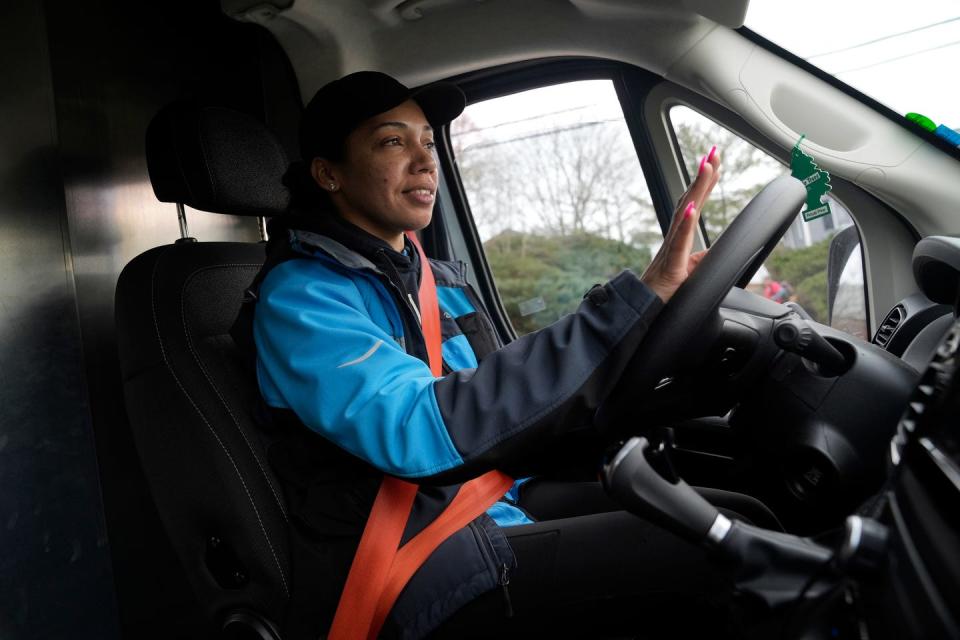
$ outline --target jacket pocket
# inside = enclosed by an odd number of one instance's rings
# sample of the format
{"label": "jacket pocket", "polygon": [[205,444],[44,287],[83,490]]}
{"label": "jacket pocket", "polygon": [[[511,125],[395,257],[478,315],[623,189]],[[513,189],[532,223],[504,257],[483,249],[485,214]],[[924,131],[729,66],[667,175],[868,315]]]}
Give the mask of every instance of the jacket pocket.
{"label": "jacket pocket", "polygon": [[473,312],[456,318],[456,322],[467,339],[478,361],[482,361],[485,357],[499,348],[499,343],[490,321],[482,314],[478,312]]}

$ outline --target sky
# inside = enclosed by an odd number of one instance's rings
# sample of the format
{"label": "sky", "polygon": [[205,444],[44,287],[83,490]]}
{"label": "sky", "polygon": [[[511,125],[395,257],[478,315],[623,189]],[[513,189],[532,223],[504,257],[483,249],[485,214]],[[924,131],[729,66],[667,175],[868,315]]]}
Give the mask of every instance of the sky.
{"label": "sky", "polygon": [[957,86],[957,68],[960,61],[960,0],[911,0],[907,3],[884,0],[807,0],[789,3],[781,0],[751,0],[747,15],[746,26],[900,113],[917,112],[953,129],[960,129],[960,90]]}
{"label": "sky", "polygon": [[623,119],[623,112],[611,82],[607,80],[577,82],[544,87],[470,105],[466,111],[467,117],[454,122],[453,135],[462,137],[461,143],[466,149],[474,144],[508,140],[549,129],[575,125],[584,121],[614,121]]}

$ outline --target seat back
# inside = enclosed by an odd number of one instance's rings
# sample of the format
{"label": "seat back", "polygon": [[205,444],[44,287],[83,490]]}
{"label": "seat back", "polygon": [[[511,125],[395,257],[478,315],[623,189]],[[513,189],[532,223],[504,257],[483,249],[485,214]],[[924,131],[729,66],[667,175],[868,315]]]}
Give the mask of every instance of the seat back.
{"label": "seat back", "polygon": [[[117,334],[127,412],[142,464],[163,523],[204,611],[212,622],[222,626],[224,617],[243,609],[277,622],[282,619],[290,589],[290,566],[284,497],[266,458],[265,436],[257,425],[259,391],[255,379],[229,334],[246,289],[265,260],[262,243],[180,242],[151,249],[130,262],[120,275],[116,295]],[[270,216],[284,211],[289,197],[280,181],[288,160],[274,136],[253,118],[229,110],[177,104],[158,113],[147,132],[147,160],[156,197],[217,213]]]}

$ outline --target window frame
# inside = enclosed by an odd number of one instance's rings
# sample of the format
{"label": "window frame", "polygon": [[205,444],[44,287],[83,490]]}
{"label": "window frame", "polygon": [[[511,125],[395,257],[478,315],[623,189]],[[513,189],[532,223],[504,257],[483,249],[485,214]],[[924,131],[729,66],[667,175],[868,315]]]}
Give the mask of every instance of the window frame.
{"label": "window frame", "polygon": [[[561,57],[518,62],[479,70],[448,78],[463,90],[469,104],[550,85],[581,80],[607,79],[612,81],[663,233],[668,228],[676,201],[690,182],[668,115],[669,108],[679,103],[718,123],[787,165],[790,150],[782,148],[722,104],[675,84],[654,73],[626,63],[601,58]],[[867,321],[871,336],[877,329],[876,323],[897,300],[915,289],[908,277],[890,266],[891,258],[909,265],[912,247],[921,236],[898,212],[852,182],[833,175],[834,194],[850,208],[861,239],[861,259],[864,272]],[[453,155],[449,124],[437,133],[440,189],[434,221],[424,232],[426,249],[438,258],[462,258],[468,263],[468,278],[481,297],[501,338],[507,343],[517,337],[504,308],[478,234]],[[885,257],[885,261],[870,261],[871,250]],[[701,233],[701,247],[707,236]],[[886,261],[887,268],[877,266]]]}
{"label": "window frame", "polygon": [[[673,205],[650,142],[649,133],[642,117],[642,105],[649,90],[662,80],[660,76],[631,65],[610,60],[590,58],[554,58],[516,63],[481,70],[451,78],[465,93],[468,105],[546,86],[586,80],[609,80],[613,83],[662,231],[668,227]],[[439,206],[432,227],[438,224],[444,228],[430,232],[432,236],[442,237],[444,241],[435,254],[465,258],[469,266],[468,278],[477,289],[490,314],[495,328],[505,343],[518,337],[500,297],[479,236],[453,153],[449,124],[437,136],[437,150],[441,176]]]}
{"label": "window frame", "polygon": [[[782,149],[768,138],[745,122],[741,121],[744,127],[750,127],[750,134],[755,136],[765,144],[762,146],[736,129],[706,113],[701,109],[680,98],[667,99],[662,103],[663,115],[679,166],[682,172],[684,184],[689,185],[692,180],[683,157],[683,153],[676,135],[676,128],[670,115],[673,109],[680,107],[684,107],[730,132],[782,164],[788,169],[790,165],[790,152]],[[745,272],[735,286],[745,289],[752,278],[769,256],[761,254]],[[704,220],[701,216],[700,223],[701,232],[705,246],[709,247],[711,243]],[[857,229],[858,235],[862,238],[860,226],[856,219],[850,214]],[[738,118],[731,112],[730,117]],[[835,177],[831,175],[831,185]],[[865,269],[866,264],[860,265]],[[771,148],[777,151],[771,152]]]}
{"label": "window frame", "polygon": [[[892,260],[909,265],[913,247],[920,236],[916,229],[895,210],[854,183],[833,174],[831,180],[834,195],[848,207],[860,238],[868,333],[872,336],[877,329],[877,324],[894,304],[914,290],[909,269],[899,273],[892,270]],[[685,106],[729,130],[789,167],[790,150],[782,148],[738,115],[720,104],[666,80],[648,92],[643,115],[672,193],[678,198],[690,181],[668,111],[675,106]],[[871,249],[885,258],[872,263],[869,258]],[[891,278],[899,278],[895,286],[887,286]],[[883,274],[878,270],[881,264],[886,264]]]}

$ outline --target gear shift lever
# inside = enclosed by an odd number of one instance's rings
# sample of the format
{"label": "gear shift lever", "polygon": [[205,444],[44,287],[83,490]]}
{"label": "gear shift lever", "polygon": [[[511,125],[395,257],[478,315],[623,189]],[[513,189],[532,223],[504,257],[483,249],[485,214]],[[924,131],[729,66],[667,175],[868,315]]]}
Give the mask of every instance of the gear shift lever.
{"label": "gear shift lever", "polygon": [[681,479],[671,482],[660,475],[649,462],[650,443],[644,437],[634,437],[629,440],[603,469],[602,478],[607,491],[629,511],[659,524],[689,541],[717,551],[735,566],[734,577],[740,590],[755,594],[772,607],[795,600],[805,588],[806,594],[816,598],[828,584],[814,585],[809,583],[834,557],[833,551],[808,539],[788,534],[761,529],[726,517]]}
{"label": "gear shift lever", "polygon": [[681,479],[672,482],[662,477],[649,462],[648,457],[652,450],[649,441],[641,436],[630,439],[604,468],[603,479],[608,492],[629,511],[655,521],[679,536],[698,544],[708,539],[708,534],[717,522],[718,518],[729,528],[730,521]]}

